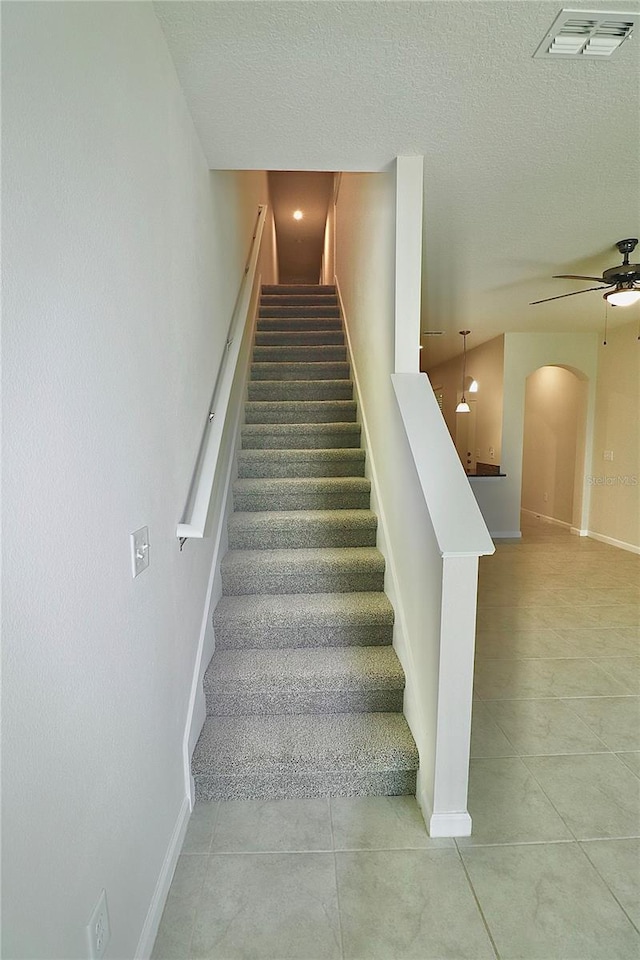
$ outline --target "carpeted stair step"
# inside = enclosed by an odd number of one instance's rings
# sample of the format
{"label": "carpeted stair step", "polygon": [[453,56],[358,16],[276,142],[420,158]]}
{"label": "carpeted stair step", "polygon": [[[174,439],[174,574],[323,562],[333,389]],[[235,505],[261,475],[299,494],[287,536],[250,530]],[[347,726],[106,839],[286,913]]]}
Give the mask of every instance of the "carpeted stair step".
{"label": "carpeted stair step", "polygon": [[270,306],[266,306],[260,305],[258,317],[335,317],[341,316],[337,304],[333,306],[320,303],[312,302],[307,305],[295,305],[289,306],[281,304]]}
{"label": "carpeted stair step", "polygon": [[204,688],[208,715],[222,716],[376,712],[398,712],[402,710],[405,680],[402,668],[392,646],[369,647],[257,650],[217,650],[204,676]]}
{"label": "carpeted stair step", "polygon": [[280,317],[268,318],[258,318],[257,325],[257,331],[261,332],[274,331],[314,331],[318,330],[335,331],[343,331],[342,321],[340,317],[321,318],[307,317]]}
{"label": "carpeted stair step", "polygon": [[329,362],[333,361],[346,362],[346,347],[339,345],[312,345],[308,346],[254,346],[253,358],[255,362]]}
{"label": "carpeted stair step", "polygon": [[265,294],[263,293],[260,298],[260,306],[275,306],[282,305],[286,306],[313,305],[324,305],[334,307],[338,306],[337,294],[333,293],[317,294]]}
{"label": "carpeted stair step", "polygon": [[375,547],[350,547],[345,548],[245,550],[230,550],[221,561],[221,573],[223,594],[232,596],[270,593],[297,594],[370,591],[384,590],[384,557]]}
{"label": "carpeted stair step", "polygon": [[276,295],[282,296],[283,295],[336,295],[336,285],[308,284],[264,284],[261,289],[261,295],[265,296]]}
{"label": "carpeted stair step", "polygon": [[236,511],[353,510],[358,509],[368,510],[370,505],[370,481],[363,477],[298,477],[294,478],[246,478],[235,480],[233,487],[234,507]]}
{"label": "carpeted stair step", "polygon": [[252,363],[251,370],[251,379],[256,381],[271,380],[285,381],[292,380],[341,379],[348,379],[350,374],[349,365],[346,361],[329,361],[283,362],[268,361],[264,362]]}
{"label": "carpeted stair step", "polygon": [[343,422],[341,423],[292,424],[250,424],[243,426],[241,432],[243,449],[311,449],[335,447],[345,448],[350,447],[360,447],[360,427],[359,423]]}
{"label": "carpeted stair step", "polygon": [[365,452],[360,448],[346,448],[285,450],[255,450],[251,449],[239,451],[237,460],[239,478],[333,477],[340,476],[364,476]]}
{"label": "carpeted stair step", "polygon": [[282,381],[250,381],[248,387],[248,400],[253,401],[270,401],[351,400],[353,396],[353,382],[347,379],[342,380],[304,380]]}
{"label": "carpeted stair step", "polygon": [[356,592],[301,595],[261,594],[222,597],[216,606],[213,619],[216,649],[304,648],[330,646],[360,646],[387,645],[392,642],[394,615],[393,607],[383,592]]}
{"label": "carpeted stair step", "polygon": [[292,346],[315,345],[344,345],[344,334],[340,329],[330,330],[321,330],[256,331],[255,344],[259,346]]}
{"label": "carpeted stair step", "polygon": [[230,549],[242,550],[369,546],[376,546],[377,518],[371,511],[363,509],[353,510],[336,510],[309,510],[250,512],[236,512],[231,516],[228,526]]}
{"label": "carpeted stair step", "polygon": [[315,400],[313,401],[248,401],[245,406],[246,423],[273,423],[288,424],[299,423],[356,422],[356,403],[352,400]]}
{"label": "carpeted stair step", "polygon": [[325,796],[394,795],[415,793],[416,773],[418,758],[416,747],[403,715],[395,713],[350,713],[321,715],[220,717],[207,719],[195,750],[192,766],[196,790],[196,800],[266,799]]}

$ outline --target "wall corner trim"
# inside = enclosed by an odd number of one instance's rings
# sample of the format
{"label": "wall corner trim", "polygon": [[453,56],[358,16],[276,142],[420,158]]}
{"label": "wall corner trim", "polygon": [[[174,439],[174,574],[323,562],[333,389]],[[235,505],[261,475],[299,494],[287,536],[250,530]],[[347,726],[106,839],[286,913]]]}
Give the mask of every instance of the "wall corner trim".
{"label": "wall corner trim", "polygon": [[155,888],[135,953],[135,960],[149,960],[158,931],[163,911],[175,869],[185,836],[191,812],[190,797],[184,796],[165,855]]}
{"label": "wall corner trim", "polygon": [[472,831],[472,818],[466,810],[461,812],[449,813],[432,814],[429,821],[429,833],[432,838],[443,837],[463,837],[470,836]]}

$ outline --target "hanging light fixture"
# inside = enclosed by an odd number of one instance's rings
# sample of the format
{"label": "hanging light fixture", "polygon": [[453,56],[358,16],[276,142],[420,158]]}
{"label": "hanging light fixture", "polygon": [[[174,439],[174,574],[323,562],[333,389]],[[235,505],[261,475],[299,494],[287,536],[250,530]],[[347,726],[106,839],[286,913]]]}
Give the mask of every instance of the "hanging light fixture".
{"label": "hanging light fixture", "polygon": [[477,380],[473,379],[472,379],[468,389],[469,393],[477,393],[479,388],[479,386]]}
{"label": "hanging light fixture", "polygon": [[465,392],[466,362],[466,337],[470,334],[470,330],[458,331],[462,337],[463,335],[463,358],[462,381],[462,397],[456,408],[456,413],[470,413],[470,407],[466,399]]}

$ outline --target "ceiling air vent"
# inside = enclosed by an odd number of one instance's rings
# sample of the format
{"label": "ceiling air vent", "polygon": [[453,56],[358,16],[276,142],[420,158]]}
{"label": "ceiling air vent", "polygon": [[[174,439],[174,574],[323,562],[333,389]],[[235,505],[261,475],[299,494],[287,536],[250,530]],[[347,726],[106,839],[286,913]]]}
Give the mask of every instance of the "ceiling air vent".
{"label": "ceiling air vent", "polygon": [[640,21],[640,13],[622,13],[589,11],[563,10],[557,17],[533,56],[537,58],[555,59],[564,58],[609,58],[631,34]]}

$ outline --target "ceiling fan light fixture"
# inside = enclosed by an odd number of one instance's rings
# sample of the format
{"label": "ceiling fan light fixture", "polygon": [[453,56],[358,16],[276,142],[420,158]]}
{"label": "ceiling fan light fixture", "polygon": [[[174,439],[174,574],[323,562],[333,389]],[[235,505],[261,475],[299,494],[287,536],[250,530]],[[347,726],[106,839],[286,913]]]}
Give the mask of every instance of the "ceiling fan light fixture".
{"label": "ceiling fan light fixture", "polygon": [[640,301],[640,289],[629,287],[630,288],[615,289],[604,294],[603,297],[611,306],[628,306]]}

